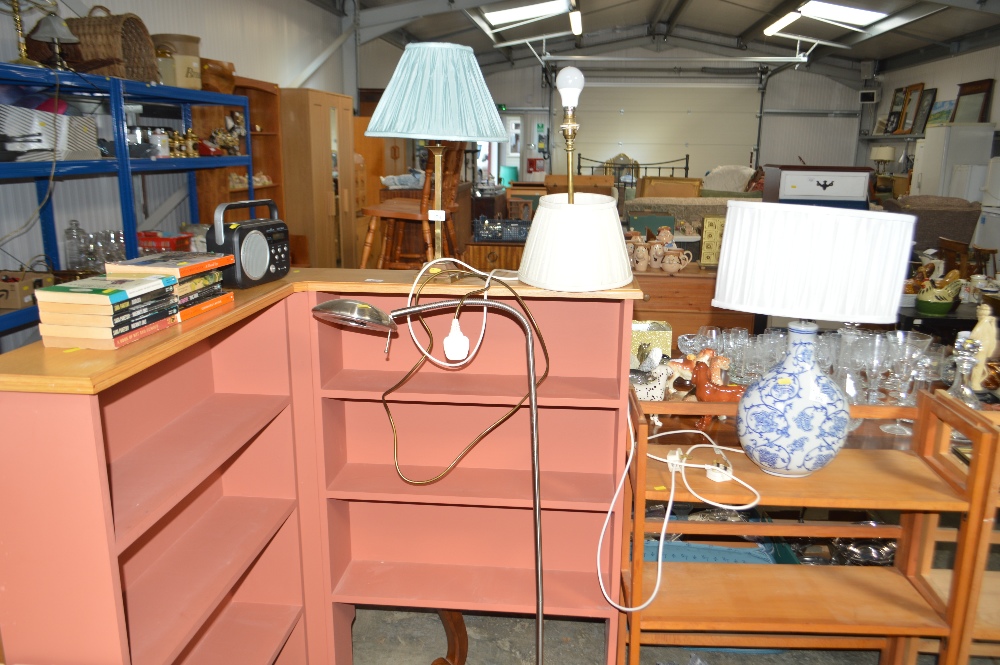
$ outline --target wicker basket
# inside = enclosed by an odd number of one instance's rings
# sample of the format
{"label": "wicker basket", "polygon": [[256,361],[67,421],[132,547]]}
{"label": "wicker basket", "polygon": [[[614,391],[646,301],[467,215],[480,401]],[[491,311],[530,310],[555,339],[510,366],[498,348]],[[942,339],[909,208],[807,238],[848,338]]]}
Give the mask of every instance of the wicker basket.
{"label": "wicker basket", "polygon": [[[153,43],[143,21],[135,14],[114,15],[105,7],[95,4],[85,18],[68,18],[66,22],[71,31],[80,39],[80,43],[62,45],[63,55],[70,66],[79,71],[145,82],[160,82]],[[48,62],[52,56],[50,45],[33,39],[29,36],[26,40],[29,57],[42,62]],[[104,16],[94,15],[99,10],[105,12]]]}

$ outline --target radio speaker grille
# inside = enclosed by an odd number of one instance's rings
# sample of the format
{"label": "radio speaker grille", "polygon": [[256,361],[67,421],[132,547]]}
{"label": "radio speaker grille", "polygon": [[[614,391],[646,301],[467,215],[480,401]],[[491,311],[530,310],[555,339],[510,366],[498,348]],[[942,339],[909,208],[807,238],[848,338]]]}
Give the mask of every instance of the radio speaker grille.
{"label": "radio speaker grille", "polygon": [[245,275],[252,280],[257,280],[264,276],[270,262],[270,251],[266,237],[259,231],[255,230],[247,234],[243,241],[240,251],[241,262]]}

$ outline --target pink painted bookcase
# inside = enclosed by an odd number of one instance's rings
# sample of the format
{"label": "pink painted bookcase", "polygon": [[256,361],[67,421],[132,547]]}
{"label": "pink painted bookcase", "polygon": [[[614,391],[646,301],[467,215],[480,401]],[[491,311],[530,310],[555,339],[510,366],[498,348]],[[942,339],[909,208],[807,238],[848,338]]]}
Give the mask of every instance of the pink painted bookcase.
{"label": "pink painted bookcase", "polygon": [[[380,397],[419,357],[403,326],[386,357],[384,336],[332,326],[312,319],[311,307],[330,298],[356,297],[389,311],[405,304],[398,285],[294,289],[253,314],[227,313],[232,322],[92,395],[0,391],[4,427],[0,445],[0,626],[9,662],[159,665],[250,663],[351,665],[351,625],[357,605],[452,609],[533,615],[535,602],[529,421],[526,407],[488,436],[446,479],[415,488],[397,478],[392,459],[392,438]],[[615,662],[617,613],[602,597],[595,568],[600,530],[625,460],[631,298],[562,298],[531,291],[528,302],[548,345],[551,372],[539,390],[545,614],[606,622],[606,663]],[[413,478],[432,477],[477,433],[520,399],[527,388],[524,333],[512,319],[492,312],[480,356],[459,372],[427,365],[390,400],[399,435],[401,468]],[[619,499],[598,560],[606,586],[617,600],[623,508]],[[439,349],[451,314],[428,316]],[[482,312],[463,311],[463,329],[477,332]]]}

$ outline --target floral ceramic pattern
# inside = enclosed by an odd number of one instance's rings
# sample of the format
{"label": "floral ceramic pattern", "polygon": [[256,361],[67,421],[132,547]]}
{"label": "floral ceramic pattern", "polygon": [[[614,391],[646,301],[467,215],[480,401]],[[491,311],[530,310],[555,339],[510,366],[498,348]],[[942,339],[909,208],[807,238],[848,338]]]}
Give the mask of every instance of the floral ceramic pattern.
{"label": "floral ceramic pattern", "polygon": [[748,387],[738,407],[737,430],[742,445],[748,456],[767,473],[784,476],[806,476],[828,464],[843,445],[848,431],[849,413],[846,398],[831,378],[819,371],[814,362],[816,325],[796,322],[789,327],[789,352],[785,358]]}

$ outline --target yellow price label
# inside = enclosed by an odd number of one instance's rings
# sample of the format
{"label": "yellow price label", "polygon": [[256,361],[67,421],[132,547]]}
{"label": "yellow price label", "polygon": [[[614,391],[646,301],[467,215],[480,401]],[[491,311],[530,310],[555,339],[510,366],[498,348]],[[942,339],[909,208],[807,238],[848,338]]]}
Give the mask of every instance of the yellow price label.
{"label": "yellow price label", "polygon": [[792,382],[791,378],[787,377],[783,377],[778,379],[777,383],[780,385],[790,385]]}

